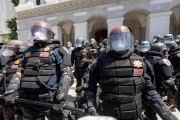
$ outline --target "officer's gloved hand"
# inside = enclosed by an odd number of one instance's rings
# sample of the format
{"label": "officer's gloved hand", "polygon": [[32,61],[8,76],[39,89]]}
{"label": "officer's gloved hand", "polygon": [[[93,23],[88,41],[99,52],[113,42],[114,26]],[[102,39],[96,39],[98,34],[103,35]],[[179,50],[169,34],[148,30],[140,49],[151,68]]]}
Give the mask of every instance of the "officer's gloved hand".
{"label": "officer's gloved hand", "polygon": [[88,114],[90,115],[97,116],[98,115],[96,111],[95,107],[91,107],[93,106],[89,107],[88,108]]}
{"label": "officer's gloved hand", "polygon": [[18,92],[15,92],[6,96],[5,97],[5,102],[8,103],[14,104],[15,103],[15,99],[18,98],[19,94]]}

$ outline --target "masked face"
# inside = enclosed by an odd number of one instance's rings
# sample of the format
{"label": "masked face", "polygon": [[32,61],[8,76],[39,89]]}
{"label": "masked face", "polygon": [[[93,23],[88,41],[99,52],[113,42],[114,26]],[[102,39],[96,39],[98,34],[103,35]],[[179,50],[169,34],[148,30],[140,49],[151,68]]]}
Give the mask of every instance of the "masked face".
{"label": "masked face", "polygon": [[112,46],[113,50],[118,51],[122,51],[126,50],[126,48],[125,44],[123,44],[122,40],[117,40],[113,42],[112,41]]}
{"label": "masked face", "polygon": [[5,48],[3,51],[3,56],[8,57],[10,57],[14,55],[15,53],[13,48]]}

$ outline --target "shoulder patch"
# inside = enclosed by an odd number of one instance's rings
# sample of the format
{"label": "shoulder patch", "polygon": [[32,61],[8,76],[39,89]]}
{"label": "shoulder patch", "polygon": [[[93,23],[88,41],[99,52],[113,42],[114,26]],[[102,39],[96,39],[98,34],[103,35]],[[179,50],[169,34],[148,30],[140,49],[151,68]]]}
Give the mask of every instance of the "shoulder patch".
{"label": "shoulder patch", "polygon": [[167,59],[163,59],[163,61],[167,66],[171,66],[171,62]]}

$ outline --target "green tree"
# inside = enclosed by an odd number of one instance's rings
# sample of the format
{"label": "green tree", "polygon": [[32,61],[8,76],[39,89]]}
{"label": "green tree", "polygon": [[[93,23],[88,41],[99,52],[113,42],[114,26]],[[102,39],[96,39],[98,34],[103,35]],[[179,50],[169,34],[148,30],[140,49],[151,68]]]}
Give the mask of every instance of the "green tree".
{"label": "green tree", "polygon": [[16,6],[18,6],[19,2],[19,0],[11,0],[12,3]]}
{"label": "green tree", "polygon": [[14,39],[18,39],[17,31],[17,27],[16,18],[15,17],[11,19],[6,21],[7,25],[7,26],[11,31],[10,35],[9,33],[9,38],[10,40]]}

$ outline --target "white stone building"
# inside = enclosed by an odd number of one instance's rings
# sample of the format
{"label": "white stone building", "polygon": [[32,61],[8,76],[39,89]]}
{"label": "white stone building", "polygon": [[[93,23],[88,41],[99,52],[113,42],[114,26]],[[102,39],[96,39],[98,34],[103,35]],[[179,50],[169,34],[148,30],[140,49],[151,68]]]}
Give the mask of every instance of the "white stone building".
{"label": "white stone building", "polygon": [[0,36],[2,36],[6,37],[7,35],[7,33],[8,35],[10,31],[9,30],[6,26],[6,23],[7,19],[11,19],[13,15],[14,9],[14,7],[12,3],[10,1],[12,0],[0,0]]}
{"label": "white stone building", "polygon": [[81,36],[88,40],[93,37],[99,42],[104,38],[108,37],[108,34],[112,28],[117,26],[124,25],[128,26],[131,30],[133,34],[135,39],[141,40],[147,40],[151,41],[154,36],[159,34],[162,35],[169,33],[176,35],[180,34],[180,0],[39,0],[40,4],[41,5],[37,5],[37,0],[20,0],[19,6],[15,7],[15,13],[17,18],[18,30],[19,39],[27,40],[29,35],[29,29],[33,22],[38,21],[45,21],[49,23],[52,27],[56,35],[55,38],[61,40],[64,44],[68,41],[74,42],[75,38]]}

